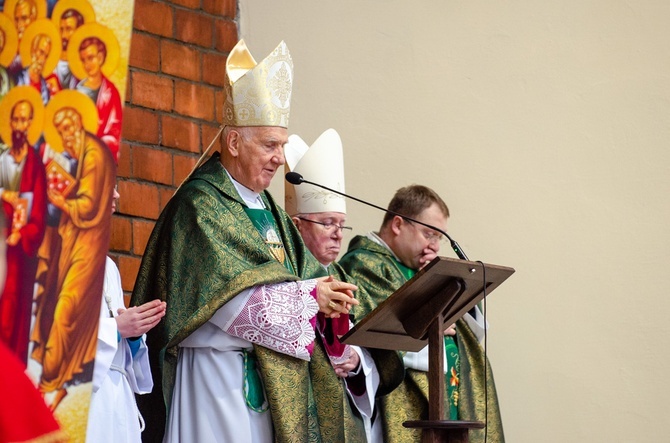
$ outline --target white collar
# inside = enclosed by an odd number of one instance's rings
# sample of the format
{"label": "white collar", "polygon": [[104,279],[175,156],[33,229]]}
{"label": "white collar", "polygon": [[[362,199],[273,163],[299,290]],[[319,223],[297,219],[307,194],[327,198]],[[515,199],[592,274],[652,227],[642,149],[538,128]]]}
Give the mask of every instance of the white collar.
{"label": "white collar", "polygon": [[241,198],[246,203],[249,208],[254,209],[265,209],[265,205],[260,197],[260,194],[246,187],[234,179],[226,169],[224,168],[227,174]]}

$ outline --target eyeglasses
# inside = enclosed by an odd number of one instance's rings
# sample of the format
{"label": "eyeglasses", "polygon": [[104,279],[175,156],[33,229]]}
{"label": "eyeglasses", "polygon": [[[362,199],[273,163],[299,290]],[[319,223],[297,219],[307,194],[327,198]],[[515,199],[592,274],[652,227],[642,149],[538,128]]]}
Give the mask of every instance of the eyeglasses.
{"label": "eyeglasses", "polygon": [[417,229],[424,239],[430,243],[438,243],[444,240],[444,236],[441,234],[427,228],[420,228],[417,226],[415,226],[416,223],[410,220],[404,219],[403,220],[409,223]]}
{"label": "eyeglasses", "polygon": [[337,231],[351,231],[352,227],[348,226],[338,225],[332,222],[326,223],[313,220],[301,217],[297,217],[298,219],[323,226],[323,229],[332,234]]}

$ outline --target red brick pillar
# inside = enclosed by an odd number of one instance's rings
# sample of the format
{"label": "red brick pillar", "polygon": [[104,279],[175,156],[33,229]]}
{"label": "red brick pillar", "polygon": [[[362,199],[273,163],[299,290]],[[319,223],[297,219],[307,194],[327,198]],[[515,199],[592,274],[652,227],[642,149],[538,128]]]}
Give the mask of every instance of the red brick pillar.
{"label": "red brick pillar", "polygon": [[145,247],[156,219],[176,189],[215,135],[221,122],[223,95],[222,90],[226,57],[237,41],[237,4],[235,0],[177,0],[171,1],[135,0],[134,24],[130,53],[128,83],[123,119],[123,128],[118,171],[118,185],[121,196],[117,212],[112,221],[110,255],[118,264],[126,297],[132,291]]}

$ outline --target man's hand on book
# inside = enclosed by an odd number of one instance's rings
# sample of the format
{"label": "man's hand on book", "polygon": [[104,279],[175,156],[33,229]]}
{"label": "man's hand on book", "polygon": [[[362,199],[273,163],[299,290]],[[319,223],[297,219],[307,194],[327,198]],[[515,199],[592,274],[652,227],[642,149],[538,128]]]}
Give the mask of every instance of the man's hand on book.
{"label": "man's hand on book", "polygon": [[8,203],[13,207],[15,206],[19,195],[17,191],[11,191],[5,190],[2,194],[2,200],[7,202]]}
{"label": "man's hand on book", "polygon": [[6,241],[8,246],[16,246],[20,240],[21,236],[20,231],[14,231],[8,236]]}
{"label": "man's hand on book", "polygon": [[47,192],[49,200],[53,205],[62,210],[65,210],[65,199],[59,192],[52,190],[48,190]]}

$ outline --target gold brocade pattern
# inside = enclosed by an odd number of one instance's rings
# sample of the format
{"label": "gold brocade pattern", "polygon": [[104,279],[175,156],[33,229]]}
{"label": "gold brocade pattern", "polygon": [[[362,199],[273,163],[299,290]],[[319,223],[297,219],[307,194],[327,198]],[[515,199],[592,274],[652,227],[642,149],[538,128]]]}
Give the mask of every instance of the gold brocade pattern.
{"label": "gold brocade pattern", "polygon": [[382,399],[381,406],[385,422],[384,439],[385,443],[400,443],[421,442],[421,430],[405,428],[402,424],[409,420],[415,420],[419,417],[426,418],[428,414],[428,405],[425,399],[428,389],[428,380],[426,374],[411,370],[406,370],[405,381],[387,396]]}
{"label": "gold brocade pattern", "polygon": [[[484,389],[488,389],[488,428],[487,443],[504,443],[504,434],[495,385],[490,366],[474,334],[462,319],[456,323],[458,348],[460,354],[459,419],[484,421],[485,400]],[[359,298],[360,304],[354,311],[357,320],[361,319],[389,296],[407,280],[396,265],[393,257],[387,249],[362,236],[356,236],[351,242],[347,252],[339,263],[363,290]],[[383,400],[385,427],[385,442],[420,442],[420,433],[413,434],[401,426],[405,420],[427,419],[427,403],[428,387],[426,373],[407,369],[404,383]],[[484,430],[470,431],[470,443],[484,443]],[[487,367],[487,379],[484,378],[484,367],[485,363]]]}
{"label": "gold brocade pattern", "polygon": [[344,381],[336,375],[325,352],[318,334],[310,365],[310,374],[315,393],[315,404],[319,417],[327,417],[326,421],[321,421],[319,425],[323,441],[336,443],[343,442],[365,442],[366,438],[363,423],[360,417],[352,411],[344,386]]}
{"label": "gold brocade pattern", "polygon": [[240,40],[230,52],[226,64],[224,88],[226,94],[223,114],[224,124],[235,126],[271,126],[288,127],[293,77],[293,63],[288,48],[283,41],[263,60],[257,64],[246,46],[244,40]]}
{"label": "gold brocade pattern", "polygon": [[266,394],[272,413],[275,430],[275,442],[293,442],[298,443],[306,441],[306,433],[310,435],[308,442],[321,442],[318,430],[314,428],[315,421],[313,399],[311,395],[305,395],[310,389],[308,362],[286,356],[260,346],[254,346],[263,380]]}
{"label": "gold brocade pattern", "polygon": [[[475,335],[463,320],[458,320],[457,325],[457,336],[459,349],[465,349],[465,352],[461,351],[461,376],[459,390],[459,417],[463,420],[474,420],[486,422],[488,428],[486,437],[483,429],[470,430],[470,443],[505,443],[502,421],[492,370]],[[488,413],[485,418],[486,405],[485,400],[485,389],[488,389]]]}
{"label": "gold brocade pattern", "polygon": [[[139,305],[155,298],[166,300],[168,305],[166,315],[159,325],[149,332],[147,338],[155,386],[163,386],[137,400],[147,424],[145,435],[160,442],[165,422],[166,406],[170,404],[177,360],[177,345],[210,318],[222,306],[243,290],[257,285],[317,277],[325,274],[323,268],[309,253],[300,239],[299,233],[284,211],[279,208],[269,194],[261,194],[266,206],[273,214],[290,263],[298,275],[292,274],[274,258],[245,212],[243,204],[215,154],[195,172],[170,201],[159,218],[148,242],[131,301],[131,305]],[[273,418],[276,442],[304,442],[311,431],[309,441],[320,442],[318,426],[309,430],[310,422],[316,425],[320,421],[309,419],[310,385],[308,363],[261,347],[255,347]]]}

